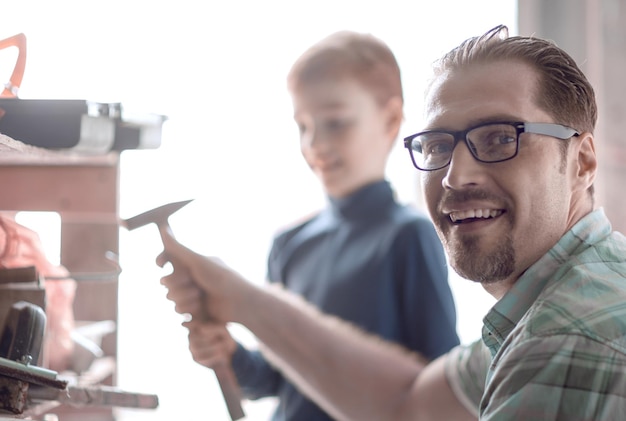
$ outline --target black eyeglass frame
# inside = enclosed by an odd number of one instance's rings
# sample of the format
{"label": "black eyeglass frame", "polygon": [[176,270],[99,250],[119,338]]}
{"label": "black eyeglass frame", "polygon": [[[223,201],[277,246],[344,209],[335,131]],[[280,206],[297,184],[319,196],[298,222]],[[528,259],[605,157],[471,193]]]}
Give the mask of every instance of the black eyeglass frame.
{"label": "black eyeglass frame", "polygon": [[[519,150],[520,134],[525,133],[530,133],[550,136],[562,140],[567,140],[572,137],[581,135],[578,131],[567,126],[554,123],[536,123],[520,122],[497,121],[483,123],[460,131],[432,130],[422,131],[404,138],[404,147],[408,149],[413,164],[418,170],[425,171],[435,171],[444,168],[450,164],[452,157],[452,153],[450,153],[450,157],[446,163],[438,167],[425,169],[418,166],[413,154],[414,150],[411,145],[413,139],[419,136],[435,133],[451,134],[454,138],[454,142],[452,146],[452,152],[458,143],[463,140],[473,156],[477,161],[485,163],[494,163],[506,161],[512,159],[517,155]],[[516,144],[515,153],[511,156],[503,159],[492,161],[483,160],[476,156],[473,146],[467,136],[469,132],[481,127],[500,124],[512,125],[516,130]]]}

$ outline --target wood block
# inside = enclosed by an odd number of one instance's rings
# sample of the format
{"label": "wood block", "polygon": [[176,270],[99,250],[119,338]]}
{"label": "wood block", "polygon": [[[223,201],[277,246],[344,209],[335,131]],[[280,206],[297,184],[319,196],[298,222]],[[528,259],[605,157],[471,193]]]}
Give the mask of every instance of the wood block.
{"label": "wood block", "polygon": [[0,375],[0,409],[6,410],[15,414],[22,414],[26,405],[28,389],[29,389],[29,383],[24,381],[11,378]]}

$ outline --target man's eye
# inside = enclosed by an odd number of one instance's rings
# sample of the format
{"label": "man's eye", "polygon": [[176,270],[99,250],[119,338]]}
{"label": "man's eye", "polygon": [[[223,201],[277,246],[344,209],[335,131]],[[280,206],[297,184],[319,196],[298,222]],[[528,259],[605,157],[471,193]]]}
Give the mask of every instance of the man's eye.
{"label": "man's eye", "polygon": [[496,144],[504,145],[508,144],[513,143],[516,141],[515,137],[505,134],[499,134],[501,135],[494,136],[491,143]]}
{"label": "man's eye", "polygon": [[427,153],[432,154],[445,154],[450,152],[451,150],[451,144],[447,142],[438,142],[430,144],[428,148]]}
{"label": "man's eye", "polygon": [[507,133],[500,132],[496,133],[491,133],[490,135],[483,138],[478,146],[484,153],[499,153],[503,147],[508,147],[516,144],[516,138]]}
{"label": "man's eye", "polygon": [[510,136],[508,136],[501,140],[501,143],[505,143],[508,144],[512,143],[516,143],[516,137]]}
{"label": "man's eye", "polygon": [[[516,143],[516,137],[515,133],[510,130],[503,128],[493,128],[490,130],[486,130],[482,133],[477,133],[478,136],[476,138],[483,146],[488,147],[494,147],[506,145],[510,145],[512,143]],[[469,137],[474,138],[473,135]]]}
{"label": "man's eye", "polygon": [[421,147],[421,152],[426,155],[438,155],[447,154],[451,152],[453,146],[453,142],[450,142],[450,140],[444,137],[440,137],[434,138],[435,137],[423,140],[420,145]]}

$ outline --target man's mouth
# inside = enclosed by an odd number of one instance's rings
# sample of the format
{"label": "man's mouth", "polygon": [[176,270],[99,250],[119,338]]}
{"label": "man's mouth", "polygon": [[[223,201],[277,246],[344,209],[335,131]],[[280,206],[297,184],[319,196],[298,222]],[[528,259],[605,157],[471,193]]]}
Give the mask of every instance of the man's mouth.
{"label": "man's mouth", "polygon": [[499,216],[505,212],[501,209],[470,209],[472,210],[458,211],[454,211],[449,214],[450,220],[455,224],[459,224],[478,221],[481,220],[491,219]]}

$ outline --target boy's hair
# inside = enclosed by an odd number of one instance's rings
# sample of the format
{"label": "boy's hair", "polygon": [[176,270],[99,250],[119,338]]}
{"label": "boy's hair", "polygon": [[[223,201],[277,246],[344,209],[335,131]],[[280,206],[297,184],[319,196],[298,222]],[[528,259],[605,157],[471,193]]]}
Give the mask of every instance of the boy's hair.
{"label": "boy's hair", "polygon": [[[536,70],[539,76],[538,89],[533,98],[536,104],[553,116],[556,122],[567,125],[581,132],[593,133],[597,117],[597,107],[593,88],[572,57],[551,41],[534,37],[508,36],[508,28],[502,24],[478,37],[470,38],[435,62],[434,71],[435,77],[448,70],[454,70],[474,63],[489,62],[500,60],[518,60],[526,63]],[[520,93],[521,96],[529,93]]]}
{"label": "boy's hair", "polygon": [[384,42],[370,34],[360,33],[349,31],[339,31],[323,39],[312,46],[301,55],[292,66],[287,78],[288,89],[292,92],[303,86],[328,79],[350,78],[355,80],[372,93],[378,103],[382,106],[393,97],[403,98],[400,70],[394,54]]}

